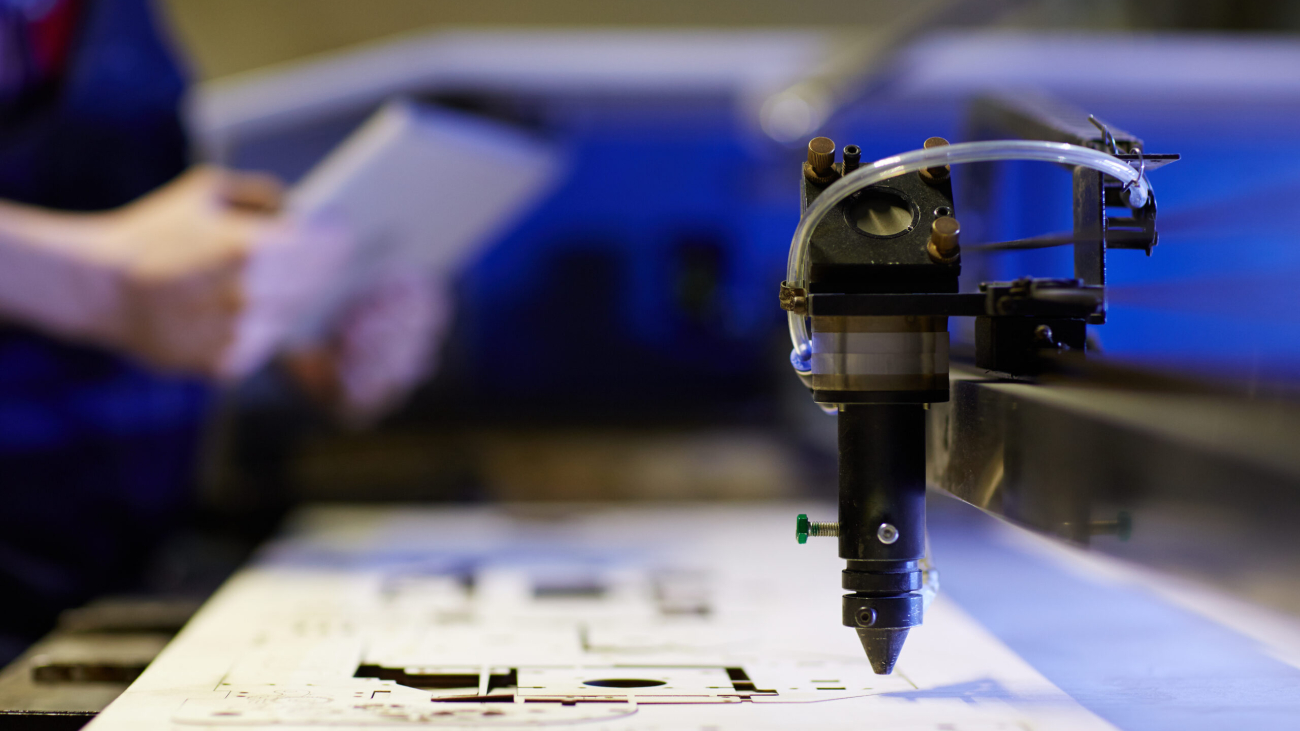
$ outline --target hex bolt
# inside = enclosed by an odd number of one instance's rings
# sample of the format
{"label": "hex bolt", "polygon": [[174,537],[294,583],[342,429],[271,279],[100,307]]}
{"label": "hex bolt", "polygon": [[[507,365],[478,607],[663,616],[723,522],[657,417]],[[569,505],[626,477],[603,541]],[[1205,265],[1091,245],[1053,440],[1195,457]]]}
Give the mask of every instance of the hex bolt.
{"label": "hex bolt", "polygon": [[806,514],[799,514],[796,521],[796,537],[799,544],[805,544],[808,537],[838,537],[838,522],[817,522],[809,521]]}
{"label": "hex bolt", "polygon": [[876,534],[879,541],[886,545],[890,545],[896,542],[899,537],[898,529],[893,525],[889,523],[882,523],[879,527]]}

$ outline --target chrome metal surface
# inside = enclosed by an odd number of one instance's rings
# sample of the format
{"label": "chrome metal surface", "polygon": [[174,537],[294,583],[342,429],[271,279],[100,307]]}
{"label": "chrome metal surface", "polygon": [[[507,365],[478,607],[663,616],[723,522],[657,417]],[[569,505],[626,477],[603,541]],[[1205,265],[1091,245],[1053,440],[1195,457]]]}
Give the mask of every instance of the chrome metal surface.
{"label": "chrome metal surface", "polygon": [[1168,379],[1141,380],[1138,375],[1110,372],[1046,383],[1000,380],[965,366],[953,366],[951,402],[932,405],[927,413],[927,480],[967,502],[1035,530],[1171,572],[1204,580],[1274,607],[1300,614],[1300,531],[1300,451],[1295,448],[1300,429],[1300,405],[1291,399],[1218,391]]}

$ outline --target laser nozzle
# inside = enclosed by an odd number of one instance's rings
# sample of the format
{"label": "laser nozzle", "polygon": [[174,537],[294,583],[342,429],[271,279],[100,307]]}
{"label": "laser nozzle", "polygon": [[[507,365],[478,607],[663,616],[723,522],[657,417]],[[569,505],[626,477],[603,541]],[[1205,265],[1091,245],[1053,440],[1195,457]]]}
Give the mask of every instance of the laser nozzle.
{"label": "laser nozzle", "polygon": [[899,629],[864,629],[860,628],[856,631],[873,670],[876,674],[885,675],[892,673],[909,632],[907,628]]}

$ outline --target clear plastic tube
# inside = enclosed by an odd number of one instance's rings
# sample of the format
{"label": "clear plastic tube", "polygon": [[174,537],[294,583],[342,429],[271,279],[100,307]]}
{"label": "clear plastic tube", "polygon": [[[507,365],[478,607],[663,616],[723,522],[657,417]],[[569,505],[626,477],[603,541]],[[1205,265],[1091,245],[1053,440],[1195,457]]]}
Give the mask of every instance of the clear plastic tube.
{"label": "clear plastic tube", "polygon": [[[813,231],[831,209],[857,191],[896,176],[932,167],[968,163],[1013,160],[1043,161],[1091,168],[1121,181],[1125,186],[1128,204],[1136,209],[1145,206],[1151,190],[1145,176],[1125,162],[1107,153],[1072,144],[1024,140],[1007,140],[961,143],[914,151],[882,159],[861,167],[833,184],[820,194],[806,210],[794,232],[789,255],[786,280],[793,286],[806,287],[809,264],[808,250]],[[788,317],[793,349],[791,359],[796,369],[805,372],[812,352],[804,316],[791,312]]]}

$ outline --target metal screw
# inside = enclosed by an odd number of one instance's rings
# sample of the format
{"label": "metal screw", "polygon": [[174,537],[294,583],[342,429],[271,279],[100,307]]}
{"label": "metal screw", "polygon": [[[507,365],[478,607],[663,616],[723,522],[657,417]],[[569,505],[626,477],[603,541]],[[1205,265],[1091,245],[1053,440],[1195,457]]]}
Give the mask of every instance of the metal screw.
{"label": "metal screw", "polygon": [[843,159],[843,173],[846,175],[854,171],[860,166],[861,148],[856,145],[847,145],[842,149]]}
{"label": "metal screw", "polygon": [[879,541],[884,544],[889,545],[895,543],[898,539],[899,533],[896,527],[888,523],[882,523],[879,527],[876,534]]}
{"label": "metal screw", "polygon": [[838,537],[838,522],[810,522],[810,526],[809,535],[815,537]]}
{"label": "metal screw", "polygon": [[858,625],[864,627],[868,627],[873,626],[877,618],[876,609],[869,607],[865,607],[858,610],[855,619]]}
{"label": "metal screw", "polygon": [[838,522],[813,522],[808,520],[806,514],[801,514],[796,517],[796,536],[799,543],[804,545],[808,537],[838,537]]}

